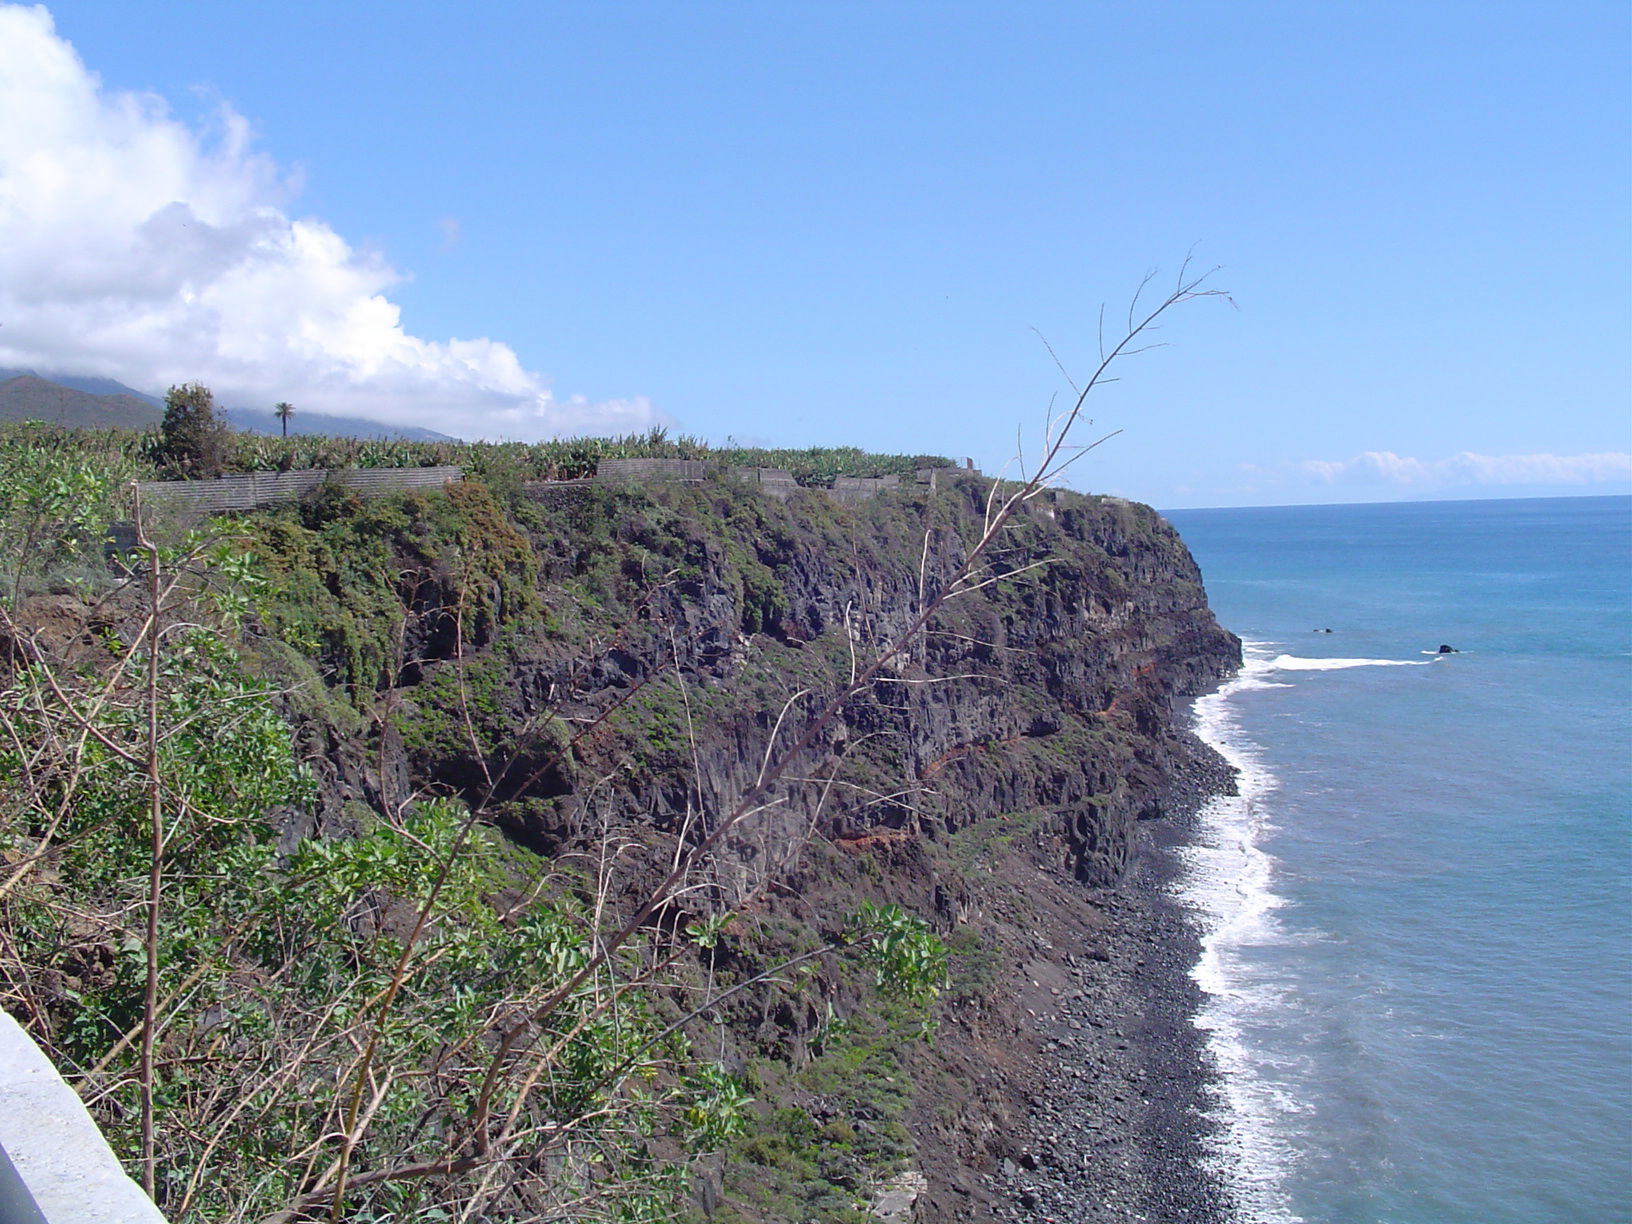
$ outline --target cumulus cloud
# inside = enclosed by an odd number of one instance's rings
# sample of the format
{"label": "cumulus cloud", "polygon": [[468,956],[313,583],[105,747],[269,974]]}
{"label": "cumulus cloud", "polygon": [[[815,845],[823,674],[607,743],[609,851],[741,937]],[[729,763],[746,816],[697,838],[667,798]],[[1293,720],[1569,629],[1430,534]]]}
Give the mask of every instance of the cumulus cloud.
{"label": "cumulus cloud", "polygon": [[1391,451],[1369,451],[1344,461],[1312,460],[1302,463],[1302,469],[1328,483],[1353,480],[1376,481],[1424,489],[1473,486],[1581,485],[1616,483],[1632,480],[1632,452],[1605,452],[1574,455],[1536,454],[1491,456],[1465,451],[1444,459],[1426,460],[1399,455]]}
{"label": "cumulus cloud", "polygon": [[[226,105],[202,128],[185,124],[156,96],[106,90],[59,35],[45,8],[0,4],[0,365],[111,377],[145,390],[198,379],[230,405],[290,400],[303,408],[427,426],[467,436],[534,438],[572,432],[619,432],[649,426],[659,417],[644,398],[592,403],[582,397],[560,398],[504,344],[487,338],[434,341],[408,334],[386,292],[402,278],[380,254],[354,247],[321,220],[289,215],[297,184],[255,147],[249,123]],[[444,235],[457,242],[457,222]]]}

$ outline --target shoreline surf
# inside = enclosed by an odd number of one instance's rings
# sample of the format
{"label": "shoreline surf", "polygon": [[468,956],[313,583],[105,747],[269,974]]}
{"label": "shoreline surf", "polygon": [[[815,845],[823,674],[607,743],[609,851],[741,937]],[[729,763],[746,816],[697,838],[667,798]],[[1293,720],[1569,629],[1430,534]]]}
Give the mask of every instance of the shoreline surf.
{"label": "shoreline surf", "polygon": [[1632,982],[1623,942],[1632,925],[1627,788],[1632,732],[1626,713],[1632,500],[1570,499],[1521,503],[1221,511],[1174,516],[1203,569],[1218,618],[1248,638],[1242,673],[1193,705],[1196,732],[1240,769],[1239,797],[1216,800],[1199,816],[1174,894],[1198,925],[1197,1022],[1218,1078],[1210,1159],[1237,1202],[1239,1224],[1570,1224],[1581,1219],[1632,1221],[1624,1171],[1632,1157]]}
{"label": "shoreline surf", "polygon": [[1294,687],[1278,675],[1431,665],[1444,656],[1410,659],[1301,656],[1277,652],[1272,642],[1243,641],[1243,665],[1236,676],[1192,702],[1192,731],[1229,765],[1236,776],[1235,794],[1215,794],[1191,818],[1189,836],[1170,848],[1177,867],[1169,889],[1195,930],[1199,950],[1191,974],[1200,996],[1192,1022],[1201,1034],[1213,1074],[1212,1104],[1207,1112],[1208,1166],[1234,1200],[1237,1219],[1257,1224],[1308,1224],[1294,1208],[1287,1187],[1298,1160],[1287,1123],[1309,1108],[1276,1060],[1255,1046],[1250,1035],[1256,1026],[1280,1024],[1298,1004],[1287,983],[1253,975],[1243,967],[1243,956],[1306,939],[1286,929],[1276,916],[1288,899],[1276,890],[1279,862],[1263,845],[1276,830],[1274,800],[1281,784],[1238,717],[1235,702],[1242,694]]}

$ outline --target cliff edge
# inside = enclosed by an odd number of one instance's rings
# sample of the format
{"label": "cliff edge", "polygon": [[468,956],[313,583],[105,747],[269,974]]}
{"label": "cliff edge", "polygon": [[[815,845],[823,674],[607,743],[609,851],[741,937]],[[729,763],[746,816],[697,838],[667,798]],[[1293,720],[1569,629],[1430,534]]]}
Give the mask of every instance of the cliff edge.
{"label": "cliff edge", "polygon": [[1205,1075],[1189,1017],[1190,935],[1164,899],[1154,845],[1228,775],[1183,728],[1186,703],[1239,665],[1240,643],[1213,621],[1193,558],[1159,514],[1121,500],[1045,490],[995,519],[993,481],[955,470],[850,496],[750,479],[725,466],[688,482],[479,482],[370,498],[338,481],[216,526],[231,538],[140,554],[118,582],[98,576],[24,599],[0,623],[6,793],[4,913],[19,939],[0,962],[7,1005],[74,1081],[119,1154],[177,1219],[262,1207],[277,1219],[458,1204],[515,1218],[572,1218],[601,1204],[720,1223],[1221,1218],[1199,1147]]}
{"label": "cliff edge", "polygon": [[[893,1168],[924,1176],[911,1219],[977,1221],[1038,1200],[1049,1177],[1110,1214],[1154,1207],[1171,1219],[1199,1219],[1173,1197],[1210,1202],[1196,1143],[1201,1072],[1183,992],[1194,949],[1139,858],[1153,822],[1185,814],[1228,777],[1182,727],[1186,698],[1205,691],[1239,665],[1239,642],[1215,623],[1189,551],[1155,511],[1117,499],[1046,491],[1011,521],[983,571],[797,754],[795,765],[713,855],[702,892],[664,920],[680,926],[724,905],[739,915],[711,963],[730,982],[803,950],[808,931],[833,931],[859,902],[893,903],[928,919],[952,949],[953,976],[932,1045],[896,1040],[887,1060],[870,1056],[865,1032],[840,1035],[849,1077],[832,1071],[835,1025],[867,1025],[860,986],[831,970],[741,993],[717,1014],[723,1046],[760,1101],[758,1135],[726,1156],[698,1201],[712,1219],[820,1219]],[[387,808],[415,788],[445,788],[480,806],[515,842],[556,863],[623,838],[622,903],[631,904],[685,841],[731,810],[777,752],[802,740],[828,694],[903,634],[964,561],[987,521],[991,480],[947,474],[936,489],[909,487],[847,506],[809,490],[776,500],[724,476],[697,484],[558,489],[520,500],[512,516],[537,567],[527,578],[530,614],[490,576],[482,612],[451,628],[457,583],[421,560],[400,658],[382,691],[391,712],[364,740],[324,744],[322,826],[344,827],[347,803]],[[1062,1120],[1054,1103],[1068,1089],[1093,1116]],[[1094,1143],[1065,1144],[1063,1129],[1092,1122]],[[564,762],[547,751],[563,734],[580,729]]]}

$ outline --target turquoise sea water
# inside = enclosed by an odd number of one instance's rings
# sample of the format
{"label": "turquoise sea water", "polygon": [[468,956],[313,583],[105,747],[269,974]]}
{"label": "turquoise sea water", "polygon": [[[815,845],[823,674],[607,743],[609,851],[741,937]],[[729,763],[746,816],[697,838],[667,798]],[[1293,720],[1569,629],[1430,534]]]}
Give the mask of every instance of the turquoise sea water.
{"label": "turquoise sea water", "polygon": [[1237,1190],[1243,1224],[1606,1224],[1632,1220],[1632,497],[1186,511],[1169,514],[1200,563],[1217,617],[1246,640],[1247,665],[1239,679],[1197,704],[1198,729],[1242,769],[1242,796],[1213,804],[1187,857],[1180,894],[1204,930],[1202,1026],[1221,1069],[1219,1167]]}

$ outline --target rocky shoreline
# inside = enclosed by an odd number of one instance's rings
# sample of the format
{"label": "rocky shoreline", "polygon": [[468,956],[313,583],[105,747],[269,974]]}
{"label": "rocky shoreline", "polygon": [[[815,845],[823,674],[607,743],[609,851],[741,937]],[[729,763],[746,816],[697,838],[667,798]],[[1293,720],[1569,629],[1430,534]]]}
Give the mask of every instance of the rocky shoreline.
{"label": "rocky shoreline", "polygon": [[1173,851],[1192,831],[1196,814],[1209,797],[1235,785],[1227,764],[1198,742],[1193,761],[1171,791],[1167,818],[1142,824],[1142,851],[1120,887],[1094,894],[1094,906],[1105,921],[1081,949],[1056,943],[1060,982],[1048,984],[1035,975],[1026,982],[1026,1006],[1040,1043],[1022,1084],[1008,1153],[982,1178],[994,1218],[1007,1221],[1051,1221],[1055,1224],[1119,1224],[1130,1221],[1196,1224],[1228,1224],[1234,1213],[1228,1193],[1208,1165],[1208,1110],[1213,1073],[1201,1036],[1191,1022],[1200,998],[1190,974],[1200,947],[1191,923],[1168,891],[1178,866]]}

